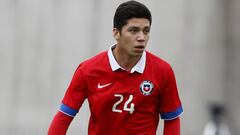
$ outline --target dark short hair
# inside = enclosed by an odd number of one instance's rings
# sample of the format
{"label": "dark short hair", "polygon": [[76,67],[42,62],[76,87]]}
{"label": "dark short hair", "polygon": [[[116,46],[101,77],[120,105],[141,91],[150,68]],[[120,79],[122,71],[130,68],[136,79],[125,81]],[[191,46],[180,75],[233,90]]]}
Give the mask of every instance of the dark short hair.
{"label": "dark short hair", "polygon": [[143,4],[139,2],[132,0],[133,1],[128,1],[121,4],[120,4],[116,10],[114,17],[113,23],[113,27],[119,29],[117,30],[121,30],[124,25],[126,25],[128,20],[132,18],[145,18],[149,20],[151,26],[152,19],[150,10]]}

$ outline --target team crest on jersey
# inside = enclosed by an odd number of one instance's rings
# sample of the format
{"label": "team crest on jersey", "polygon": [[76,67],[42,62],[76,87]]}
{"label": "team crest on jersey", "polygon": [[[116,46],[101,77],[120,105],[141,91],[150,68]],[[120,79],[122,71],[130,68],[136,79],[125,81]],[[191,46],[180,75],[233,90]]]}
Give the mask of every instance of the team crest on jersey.
{"label": "team crest on jersey", "polygon": [[154,87],[152,82],[147,80],[145,81],[143,81],[140,85],[140,89],[141,93],[145,96],[147,96],[151,94],[153,90],[153,86]]}

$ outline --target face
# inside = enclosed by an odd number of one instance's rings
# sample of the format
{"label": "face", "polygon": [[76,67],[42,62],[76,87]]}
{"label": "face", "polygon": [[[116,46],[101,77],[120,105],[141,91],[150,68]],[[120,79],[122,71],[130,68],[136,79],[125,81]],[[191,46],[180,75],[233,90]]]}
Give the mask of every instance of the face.
{"label": "face", "polygon": [[113,30],[114,38],[115,38],[117,42],[117,46],[118,50],[127,55],[131,57],[137,57],[141,56],[144,51],[148,41],[149,40],[150,24],[149,20],[148,20],[144,18],[133,18],[128,20],[127,24],[123,26],[121,31],[115,28]]}

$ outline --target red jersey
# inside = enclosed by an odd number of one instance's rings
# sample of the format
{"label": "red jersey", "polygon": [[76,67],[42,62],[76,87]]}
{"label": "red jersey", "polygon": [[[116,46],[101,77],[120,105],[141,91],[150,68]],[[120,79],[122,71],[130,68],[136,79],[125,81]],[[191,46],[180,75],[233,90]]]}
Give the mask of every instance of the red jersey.
{"label": "red jersey", "polygon": [[88,100],[91,114],[88,132],[89,135],[111,135],[115,134],[120,135],[155,135],[158,125],[160,115],[162,119],[167,120],[173,119],[179,116],[183,111],[178,94],[174,73],[170,65],[156,56],[146,51],[143,54],[141,58],[136,65],[132,68],[131,72],[126,71],[120,66],[118,64],[114,58],[112,53],[112,49],[101,53],[92,58],[89,59],[80,64],[76,71],[63,99],[60,107],[60,111],[74,118],[85,99]]}

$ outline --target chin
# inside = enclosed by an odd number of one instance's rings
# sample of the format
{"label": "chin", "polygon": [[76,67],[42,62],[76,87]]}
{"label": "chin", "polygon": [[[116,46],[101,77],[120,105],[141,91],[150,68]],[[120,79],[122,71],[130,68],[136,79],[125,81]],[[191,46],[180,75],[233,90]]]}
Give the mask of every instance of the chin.
{"label": "chin", "polygon": [[144,52],[135,52],[131,55],[134,57],[141,57],[143,53]]}

